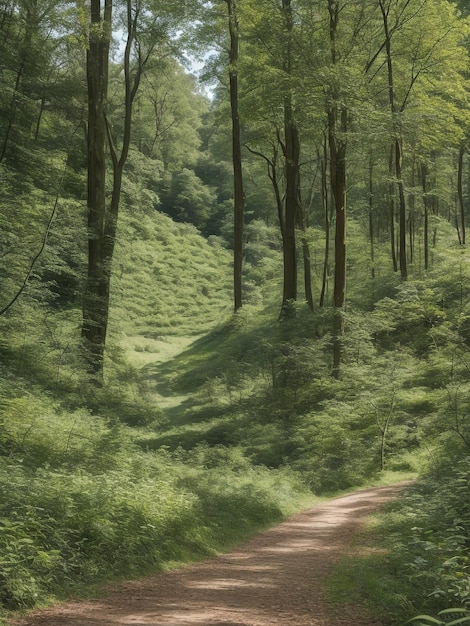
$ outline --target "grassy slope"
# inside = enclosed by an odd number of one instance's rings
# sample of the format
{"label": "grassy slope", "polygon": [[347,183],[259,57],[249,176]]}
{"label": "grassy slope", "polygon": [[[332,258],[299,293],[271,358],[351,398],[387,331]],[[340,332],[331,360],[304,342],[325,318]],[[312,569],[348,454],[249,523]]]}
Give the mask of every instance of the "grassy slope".
{"label": "grassy slope", "polygon": [[[231,254],[216,242],[206,242],[191,226],[179,225],[159,214],[124,215],[113,281],[112,312],[106,386],[100,390],[86,387],[73,356],[78,312],[23,306],[20,317],[1,321],[9,331],[2,346],[5,362],[0,411],[0,471],[3,483],[12,486],[0,497],[0,549],[9,556],[0,569],[0,598],[6,607],[31,606],[53,594],[63,594],[110,576],[135,575],[223,549],[302,506],[311,498],[307,488],[332,492],[372,480],[397,481],[413,475],[419,461],[418,429],[432,428],[428,415],[437,408],[442,396],[437,381],[449,363],[433,346],[447,345],[451,330],[450,300],[461,297],[451,291],[453,273],[435,274],[432,290],[410,282],[394,300],[396,280],[388,273],[372,286],[363,272],[350,287],[343,381],[333,381],[330,376],[329,311],[318,311],[315,318],[300,304],[295,318],[277,322],[278,284],[262,278],[279,266],[279,256],[265,232],[250,233],[250,262],[246,268],[250,303],[236,316],[231,316]],[[380,416],[389,412],[392,398],[394,409],[386,452],[391,474],[379,473],[380,443]],[[437,292],[446,294],[445,321]],[[372,310],[378,296],[383,300]]]}
{"label": "grassy slope", "polygon": [[210,244],[191,227],[177,224],[157,213],[124,218],[121,228],[124,242],[117,250],[108,360],[105,386],[101,390],[85,384],[75,354],[78,311],[35,306],[25,298],[17,312],[1,320],[4,340],[1,347],[4,366],[0,380],[0,534],[0,622],[8,610],[31,607],[71,593],[79,593],[109,578],[136,576],[229,548],[251,534],[276,522],[313,499],[295,475],[253,465],[238,447],[213,449],[204,444],[195,448],[153,451],[135,442],[163,430],[180,414],[179,404],[191,404],[190,388],[173,393],[171,385],[181,358],[175,355],[187,348],[196,352],[208,330],[219,326],[231,313],[229,253],[215,242]]}

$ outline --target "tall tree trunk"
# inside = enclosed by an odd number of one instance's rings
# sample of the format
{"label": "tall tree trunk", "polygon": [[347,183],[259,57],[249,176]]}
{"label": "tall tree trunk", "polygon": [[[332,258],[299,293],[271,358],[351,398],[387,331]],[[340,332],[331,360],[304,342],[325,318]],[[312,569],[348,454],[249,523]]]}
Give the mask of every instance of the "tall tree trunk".
{"label": "tall tree trunk", "polygon": [[[331,102],[328,111],[328,133],[330,164],[330,179],[335,210],[335,250],[333,303],[334,309],[333,334],[333,368],[332,373],[335,378],[339,377],[342,358],[344,326],[343,308],[345,300],[346,280],[346,136],[348,128],[348,112],[344,105],[337,102],[338,98],[333,87]],[[334,67],[338,63],[336,44],[337,31],[340,12],[338,0],[328,0],[330,42],[331,60]]]}
{"label": "tall tree trunk", "polygon": [[[408,200],[409,208],[408,222],[409,240],[409,262],[412,266],[415,261],[415,248],[416,214],[415,196],[413,192],[409,197],[409,202]],[[413,157],[413,162],[411,168],[411,178],[410,185],[413,190],[416,183],[415,179],[416,161],[415,157]]]}
{"label": "tall tree trunk", "polygon": [[[294,116],[290,84],[284,99],[284,146],[283,144],[285,163],[285,197],[283,253],[283,289],[282,310],[284,311],[288,301],[297,301],[297,264],[296,235],[295,231],[297,220],[297,212],[299,207],[300,179],[299,167],[300,153],[300,140]],[[292,40],[293,20],[291,0],[282,0],[282,7],[284,14],[286,33],[285,56],[283,69],[289,79],[292,73]]]}
{"label": "tall tree trunk", "polygon": [[463,173],[464,157],[466,149],[463,144],[460,148],[458,158],[458,167],[457,190],[460,212],[460,222],[461,244],[464,245],[466,244],[466,231],[465,208],[463,189]]}
{"label": "tall tree trunk", "polygon": [[402,166],[402,147],[400,133],[400,128],[398,116],[400,112],[395,102],[395,90],[393,64],[391,48],[391,34],[389,24],[389,13],[390,7],[386,4],[385,0],[379,0],[379,5],[382,15],[385,40],[384,45],[386,53],[388,84],[389,103],[392,120],[392,128],[394,137],[393,141],[394,147],[395,174],[396,182],[398,188],[399,208],[399,263],[401,276],[403,280],[407,279],[406,236],[406,206],[404,190]]}
{"label": "tall tree trunk", "polygon": [[371,269],[371,278],[374,279],[375,277],[375,260],[374,237],[374,207],[373,180],[373,156],[371,151],[369,159],[369,235],[370,247]]}
{"label": "tall tree trunk", "polygon": [[408,275],[407,266],[406,243],[406,228],[407,224],[406,215],[406,206],[404,190],[402,166],[402,154],[401,141],[398,137],[395,141],[395,168],[399,197],[399,258],[400,272],[402,280],[407,280]]}
{"label": "tall tree trunk", "polygon": [[284,309],[288,302],[297,300],[297,258],[295,229],[297,221],[299,182],[299,167],[300,147],[298,133],[294,120],[290,96],[286,98],[284,105],[285,141],[285,177],[286,181],[284,221],[285,225],[283,245],[283,265],[284,269],[283,296],[282,304]]}
{"label": "tall tree trunk", "polygon": [[105,147],[107,134],[105,112],[108,84],[109,51],[112,15],[112,7],[111,0],[106,0],[103,15],[100,0],[91,0],[90,7],[91,24],[87,54],[88,116],[88,144],[87,148],[88,178],[87,204],[88,208],[88,271],[86,288],[83,301],[83,314],[82,335],[85,346],[85,354],[90,373],[101,379],[103,371],[103,361],[108,322],[109,280],[110,267],[106,265],[103,255],[104,250],[106,207],[106,166]]}
{"label": "tall tree trunk", "polygon": [[424,242],[424,266],[425,270],[429,269],[429,201],[427,193],[427,174],[428,172],[426,164],[422,163],[420,167],[421,181],[422,188],[423,194],[424,216],[424,230],[423,234]]}
{"label": "tall tree trunk", "polygon": [[340,120],[335,119],[337,115],[334,110],[330,110],[329,115],[330,176],[335,210],[335,251],[333,304],[334,308],[333,339],[333,377],[339,377],[342,358],[344,326],[343,309],[345,300],[346,278],[346,146],[345,135],[347,128],[347,111],[343,109],[340,114]]}
{"label": "tall tree trunk", "polygon": [[244,194],[241,149],[241,136],[238,100],[238,73],[239,43],[239,27],[236,2],[232,0],[226,0],[228,9],[230,41],[229,61],[230,65],[229,74],[232,132],[232,156],[234,179],[234,312],[242,308],[242,277],[243,255],[244,215]]}
{"label": "tall tree trunk", "polygon": [[321,158],[322,201],[325,229],[325,246],[322,277],[322,285],[319,303],[320,307],[324,306],[325,299],[326,295],[328,276],[330,242],[330,225],[328,183],[327,171],[328,153],[327,140],[325,136],[323,144],[323,158]]}
{"label": "tall tree trunk", "polygon": [[[389,187],[389,204],[390,226],[390,238],[391,254],[393,269],[394,273],[398,271],[398,266],[396,242],[395,231],[395,202],[394,197],[395,191],[393,182],[390,182]],[[389,158],[389,171],[391,178],[393,177],[394,167],[394,151],[392,145]]]}
{"label": "tall tree trunk", "polygon": [[307,304],[312,312],[314,311],[314,302],[312,288],[312,279],[311,264],[310,249],[307,237],[308,220],[305,207],[301,205],[299,213],[300,213],[300,217],[302,236],[301,240],[302,242],[303,266],[304,270],[304,285],[305,297]]}
{"label": "tall tree trunk", "polygon": [[[87,58],[88,98],[89,104],[88,135],[88,211],[89,241],[88,278],[84,297],[82,334],[85,344],[85,353],[90,373],[95,375],[98,383],[103,377],[103,363],[109,315],[111,272],[115,244],[124,168],[128,157],[131,138],[132,107],[149,54],[142,59],[141,54],[132,79],[131,74],[131,50],[135,40],[139,10],[132,11],[131,0],[127,0],[127,38],[123,60],[125,94],[122,145],[118,155],[106,116],[110,37],[112,24],[112,0],[105,0],[104,12],[101,16],[100,0],[92,0],[91,15],[90,43]],[[113,182],[110,202],[107,208],[106,187],[106,163],[105,152],[106,138],[112,160]]]}

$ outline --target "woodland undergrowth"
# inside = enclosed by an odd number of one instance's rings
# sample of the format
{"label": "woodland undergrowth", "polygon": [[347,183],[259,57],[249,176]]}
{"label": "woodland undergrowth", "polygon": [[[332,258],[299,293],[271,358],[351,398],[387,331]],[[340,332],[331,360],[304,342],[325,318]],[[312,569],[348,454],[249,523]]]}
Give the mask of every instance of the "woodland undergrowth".
{"label": "woodland undergrowth", "polygon": [[[36,280],[14,308],[1,318],[0,441],[0,599],[4,616],[13,610],[24,610],[73,594],[88,594],[106,580],[134,577],[223,550],[322,496],[366,484],[394,482],[422,473],[428,477],[391,508],[373,531],[387,551],[356,561],[364,576],[355,574],[354,594],[373,597],[374,609],[392,623],[412,616],[415,609],[439,610],[448,606],[465,606],[469,600],[468,539],[470,533],[468,486],[469,403],[470,271],[458,248],[435,254],[434,269],[401,285],[392,272],[371,279],[365,267],[352,285],[346,310],[342,368],[339,380],[331,377],[331,308],[317,309],[313,315],[306,305],[291,303],[290,314],[278,319],[280,253],[274,229],[252,223],[246,263],[246,306],[232,316],[226,269],[231,255],[219,241],[205,241],[194,229],[148,213],[140,216],[137,226],[128,215],[121,228],[130,232],[121,241],[132,241],[132,228],[140,228],[139,245],[122,244],[117,253],[117,275],[113,285],[113,312],[105,382],[101,389],[84,378],[77,329],[80,314],[73,302],[57,303],[52,285]],[[179,338],[186,347],[169,359],[165,352]],[[353,249],[351,262],[360,265],[361,245]],[[74,276],[61,277],[73,287]],[[345,589],[340,575],[335,584]]]}

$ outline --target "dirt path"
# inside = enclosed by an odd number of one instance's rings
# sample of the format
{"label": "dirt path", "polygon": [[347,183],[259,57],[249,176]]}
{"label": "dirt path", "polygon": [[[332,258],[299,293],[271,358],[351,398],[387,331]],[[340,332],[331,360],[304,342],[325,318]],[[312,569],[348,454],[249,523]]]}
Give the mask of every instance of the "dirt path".
{"label": "dirt path", "polygon": [[242,626],[380,626],[379,622],[372,620],[353,607],[337,609],[329,604],[322,586],[323,578],[330,572],[335,561],[350,550],[352,534],[358,531],[367,516],[386,501],[396,496],[402,485],[389,487],[371,488],[332,500],[296,515],[285,522],[255,537],[234,551],[181,569],[162,573],[148,579],[107,587],[104,598],[92,601],[70,603],[39,612],[26,619],[12,622],[15,626]]}

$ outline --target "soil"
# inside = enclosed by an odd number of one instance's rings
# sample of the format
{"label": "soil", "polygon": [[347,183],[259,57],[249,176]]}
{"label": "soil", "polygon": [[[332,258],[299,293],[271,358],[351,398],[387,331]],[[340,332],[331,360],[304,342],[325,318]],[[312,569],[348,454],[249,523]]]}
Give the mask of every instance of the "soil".
{"label": "soil", "polygon": [[324,581],[339,558],[362,549],[353,540],[368,516],[388,500],[396,496],[404,484],[367,489],[334,499],[302,512],[261,534],[229,553],[175,570],[164,572],[143,580],[127,582],[103,588],[103,597],[92,601],[70,602],[31,614],[26,618],[11,621],[12,626],[282,626],[382,626],[357,606],[338,606],[325,592]]}

